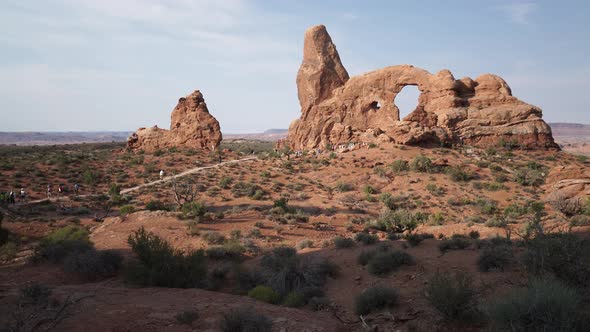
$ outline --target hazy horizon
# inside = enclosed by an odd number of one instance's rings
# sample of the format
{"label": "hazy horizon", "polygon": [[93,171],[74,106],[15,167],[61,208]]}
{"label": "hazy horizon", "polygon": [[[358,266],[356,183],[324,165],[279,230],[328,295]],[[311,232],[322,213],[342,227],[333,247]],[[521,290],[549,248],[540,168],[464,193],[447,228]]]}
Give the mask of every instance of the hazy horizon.
{"label": "hazy horizon", "polygon": [[[590,4],[583,1],[552,2],[548,1],[496,1],[484,4],[468,1],[438,2],[356,1],[300,1],[296,2],[247,0],[216,1],[212,0],[52,0],[41,2],[29,0],[7,0],[0,3],[0,24],[3,28],[0,47],[0,132],[122,132],[155,125],[168,128],[171,112],[179,98],[197,89],[202,91],[210,111],[218,120],[224,133],[257,133],[272,128],[285,128],[300,115],[295,79],[302,55],[303,32],[312,25],[325,24],[351,76],[391,65],[412,64],[432,72],[450,68],[456,78],[491,73],[503,76],[519,99],[542,108],[546,122],[590,123],[590,114],[584,110],[590,102],[590,95],[585,92],[590,85],[590,47],[588,43]],[[417,90],[408,86],[396,100],[405,115],[417,104]]]}

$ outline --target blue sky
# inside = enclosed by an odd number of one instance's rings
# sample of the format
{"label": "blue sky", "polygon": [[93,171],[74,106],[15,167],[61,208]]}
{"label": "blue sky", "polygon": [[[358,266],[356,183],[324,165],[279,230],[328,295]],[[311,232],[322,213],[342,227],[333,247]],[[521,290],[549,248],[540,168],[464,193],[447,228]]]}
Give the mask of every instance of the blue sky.
{"label": "blue sky", "polygon": [[[590,55],[590,1],[365,1],[161,0],[2,0],[0,7],[0,131],[55,131],[130,130],[151,125],[168,126],[170,113],[180,97],[198,89],[202,91],[211,112],[220,122],[223,133],[257,132],[270,128],[285,128],[300,114],[295,81],[302,54],[303,34],[307,27],[325,23],[337,47],[344,65],[352,75],[395,64],[411,64],[435,72],[446,67],[458,78],[490,72],[504,77],[518,98],[543,108],[546,121],[590,123]],[[396,101],[404,111],[415,106],[417,95],[414,91]]]}

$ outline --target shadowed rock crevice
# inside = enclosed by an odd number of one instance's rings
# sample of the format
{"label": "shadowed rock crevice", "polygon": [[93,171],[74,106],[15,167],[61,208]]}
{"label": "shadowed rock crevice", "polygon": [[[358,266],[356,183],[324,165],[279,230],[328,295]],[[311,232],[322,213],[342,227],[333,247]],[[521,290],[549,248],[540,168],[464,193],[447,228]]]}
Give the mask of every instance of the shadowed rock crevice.
{"label": "shadowed rock crevice", "polygon": [[[485,73],[474,80],[467,77],[457,80],[448,69],[442,70],[435,74],[410,65],[391,66],[350,78],[325,27],[321,25],[308,29],[305,34],[303,61],[297,76],[298,94],[302,115],[290,125],[287,142],[293,149],[308,149],[356,141],[368,143],[391,142],[410,145],[450,144],[464,144],[486,146],[495,145],[503,141],[514,143],[524,148],[558,148],[553,139],[550,127],[542,120],[542,112],[540,108],[526,103],[513,96],[510,87],[501,77]],[[417,86],[420,92],[416,108],[402,120],[394,101],[404,86]]]}

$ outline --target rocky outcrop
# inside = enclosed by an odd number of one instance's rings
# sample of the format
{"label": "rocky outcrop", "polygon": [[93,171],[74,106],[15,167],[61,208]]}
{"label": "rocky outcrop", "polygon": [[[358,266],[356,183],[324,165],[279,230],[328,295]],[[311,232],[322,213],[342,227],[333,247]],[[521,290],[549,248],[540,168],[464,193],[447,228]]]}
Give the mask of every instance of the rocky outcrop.
{"label": "rocky outcrop", "polygon": [[[557,148],[549,126],[542,119],[542,112],[540,108],[526,103],[514,97],[508,84],[498,76],[486,73],[473,80],[467,77],[457,80],[449,70],[442,70],[435,74],[410,65],[392,66],[350,78],[340,60],[337,50],[324,26],[316,26],[307,30],[305,34],[303,62],[297,76],[298,95],[302,113],[300,118],[291,123],[287,140],[293,149],[307,149],[350,142],[363,142],[367,143],[390,142],[409,145],[448,144],[464,144],[480,146],[487,146],[505,142],[528,148]],[[421,92],[417,108],[404,119],[400,119],[399,110],[395,103],[396,95],[407,85],[416,85]]]}
{"label": "rocky outcrop", "polygon": [[222,139],[219,123],[209,112],[201,92],[197,90],[187,96],[179,99],[179,102],[172,112],[170,130],[162,129],[156,126],[149,128],[140,128],[128,138],[127,143],[128,148],[134,150],[142,150],[149,152],[174,147],[181,148],[204,149],[213,150],[219,145]]}

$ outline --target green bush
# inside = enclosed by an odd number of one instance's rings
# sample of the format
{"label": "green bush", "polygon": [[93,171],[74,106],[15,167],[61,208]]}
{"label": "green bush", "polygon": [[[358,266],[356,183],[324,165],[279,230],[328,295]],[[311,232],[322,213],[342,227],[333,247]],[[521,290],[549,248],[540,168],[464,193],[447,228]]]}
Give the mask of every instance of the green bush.
{"label": "green bush", "polygon": [[357,315],[366,315],[373,312],[395,306],[398,302],[399,295],[395,289],[381,286],[376,286],[369,288],[355,298],[355,311]]}
{"label": "green bush", "polygon": [[169,211],[171,210],[170,206],[169,206],[163,202],[162,202],[158,200],[150,200],[146,205],[146,209],[152,211],[158,211],[162,210],[163,211]]}
{"label": "green bush", "polygon": [[475,178],[475,175],[467,170],[466,167],[448,167],[447,169],[447,173],[451,179],[452,181],[459,182],[467,182]]}
{"label": "green bush", "polygon": [[324,310],[330,308],[331,305],[329,299],[323,296],[315,296],[317,297],[312,297],[309,301],[309,305],[313,311],[319,311]]}
{"label": "green bush", "polygon": [[126,272],[126,278],[128,282],[142,286],[150,286],[180,288],[186,288],[201,287],[207,278],[206,262],[204,254],[202,250],[193,251],[185,253],[179,250],[172,248],[169,243],[152,233],[147,233],[143,227],[129,236],[128,242],[133,252],[138,256],[138,262],[130,265]]}
{"label": "green bush", "polygon": [[578,291],[563,284],[556,280],[548,278],[533,279],[526,288],[517,289],[497,300],[489,305],[487,311],[493,326],[498,330],[521,331],[583,331],[588,327],[581,317],[580,310],[581,299]]}
{"label": "green bush", "polygon": [[514,181],[524,186],[539,186],[545,183],[545,179],[544,172],[541,170],[526,168],[522,168],[517,170],[514,174]]}
{"label": "green bush", "polygon": [[499,270],[504,271],[505,267],[506,267],[512,263],[514,259],[514,255],[511,247],[507,245],[501,244],[503,245],[493,245],[485,246],[479,256],[477,262],[478,267],[481,272],[487,272],[491,270]]}
{"label": "green bush", "polygon": [[367,268],[370,273],[375,275],[382,276],[394,271],[398,268],[403,265],[410,265],[414,264],[414,259],[408,253],[401,251],[395,250],[390,251],[376,253],[372,258],[370,258],[367,264]]}
{"label": "green bush", "polygon": [[465,249],[471,245],[471,241],[466,237],[463,235],[458,234],[454,234],[450,239],[443,240],[439,243],[438,247],[440,251],[444,253],[445,252],[449,250],[460,250]]}
{"label": "green bush", "polygon": [[325,259],[314,258],[308,256],[304,257],[298,256],[295,249],[290,247],[276,247],[270,252],[264,255],[261,260],[261,265],[265,270],[267,277],[265,285],[271,288],[283,298],[293,291],[301,292],[305,289],[320,287],[324,285],[328,277],[335,277],[338,272],[338,267],[332,263]]}
{"label": "green bush", "polygon": [[423,240],[428,239],[434,238],[434,235],[429,233],[424,233],[420,234],[416,233],[411,233],[409,234],[408,234],[403,237],[410,245],[410,246],[414,247],[420,244]]}
{"label": "green bush", "polygon": [[224,235],[218,232],[213,231],[210,231],[203,233],[201,237],[209,244],[222,244],[224,243],[226,239]]}
{"label": "green bush", "polygon": [[191,219],[199,219],[203,217],[206,213],[207,212],[207,208],[204,203],[198,202],[191,202],[183,205],[181,209],[181,213],[183,218],[186,219],[190,218]]}
{"label": "green bush", "polygon": [[348,183],[338,182],[335,187],[336,191],[341,192],[347,192],[352,190],[355,188],[350,184]]}
{"label": "green bush", "polygon": [[429,280],[425,290],[426,297],[431,304],[447,319],[451,320],[458,319],[466,319],[473,318],[476,312],[477,304],[476,293],[472,288],[472,279],[465,273],[459,272],[453,276],[439,272],[436,272]]}
{"label": "green bush", "polygon": [[379,241],[378,237],[375,235],[363,232],[359,233],[358,232],[355,236],[355,241],[362,243],[365,245],[368,245],[376,243]]}
{"label": "green bush", "polygon": [[354,246],[355,244],[353,240],[349,238],[340,237],[338,236],[333,239],[334,244],[336,248],[349,248]]}
{"label": "green bush", "polygon": [[474,230],[473,230],[469,232],[468,236],[472,239],[476,240],[480,238],[480,233],[478,231]]}
{"label": "green bush", "polygon": [[397,233],[402,233],[406,231],[411,232],[416,228],[421,220],[419,215],[406,210],[389,210],[381,213],[378,220],[385,226],[387,231]]}
{"label": "green bush", "polygon": [[254,288],[248,292],[248,296],[260,301],[273,304],[278,303],[280,297],[272,288],[265,286],[263,286],[259,285]]}
{"label": "green bush", "polygon": [[134,212],[135,210],[134,206],[132,205],[124,205],[120,207],[119,212],[122,215],[127,215]]}
{"label": "green bush", "polygon": [[291,292],[286,296],[284,301],[283,302],[284,305],[288,307],[300,307],[304,305],[306,301],[305,296],[304,294],[297,292]]}
{"label": "green bush", "polygon": [[526,270],[531,274],[540,276],[546,274],[552,275],[564,281],[568,285],[587,287],[590,285],[590,240],[581,238],[573,234],[567,233],[557,233],[553,234],[541,235],[529,241],[526,245],[526,251],[521,255],[521,260]]}
{"label": "green bush", "polygon": [[408,162],[404,160],[398,160],[400,159],[393,161],[389,166],[393,173],[397,174],[409,171],[410,167]]}
{"label": "green bush", "polygon": [[89,240],[88,233],[85,229],[70,225],[55,231],[42,239],[37,247],[35,247],[32,259],[35,262],[48,261],[54,263],[62,262],[68,255],[89,250],[93,247]]}
{"label": "green bush", "polygon": [[73,253],[66,257],[63,263],[64,270],[69,273],[77,274],[87,280],[92,281],[102,279],[116,275],[120,268],[123,260],[123,258],[121,254],[115,251],[108,250],[98,251],[94,249],[91,249],[83,252]]}
{"label": "green bush", "polygon": [[433,168],[431,159],[425,156],[421,155],[417,156],[411,161],[409,166],[412,171],[419,172],[428,173],[433,171]]}
{"label": "green bush", "polygon": [[229,241],[220,246],[215,246],[207,248],[206,252],[207,256],[211,259],[237,259],[241,257],[246,250],[243,245],[236,241]]}
{"label": "green bush", "polygon": [[233,181],[233,179],[231,177],[225,176],[221,178],[219,182],[219,187],[223,189],[229,189],[231,184]]}
{"label": "green bush", "polygon": [[223,314],[219,324],[219,329],[223,332],[272,332],[272,320],[265,316],[254,311],[254,309],[245,307],[231,309]]}

